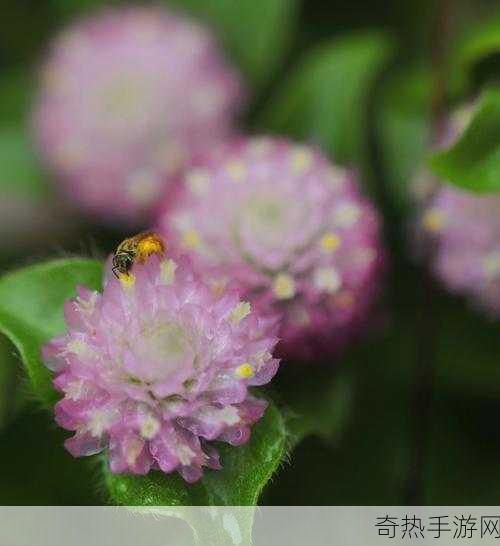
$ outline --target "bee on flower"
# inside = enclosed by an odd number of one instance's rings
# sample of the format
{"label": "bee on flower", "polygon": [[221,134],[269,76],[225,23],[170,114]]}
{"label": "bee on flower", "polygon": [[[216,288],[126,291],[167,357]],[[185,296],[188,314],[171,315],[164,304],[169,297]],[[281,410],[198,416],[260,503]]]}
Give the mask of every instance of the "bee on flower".
{"label": "bee on flower", "polygon": [[[278,360],[271,355],[277,342],[276,318],[262,315],[231,289],[215,291],[211,285],[194,273],[188,258],[162,252],[149,252],[143,260],[135,259],[124,275],[115,276],[109,264],[102,293],[79,287],[78,296],[65,304],[66,332],[48,343],[43,349],[43,357],[48,367],[55,372],[54,384],[63,396],[54,408],[57,424],[75,434],[64,444],[71,454],[78,457],[107,451],[111,472],[145,474],[154,468],[166,473],[179,472],[186,481],[193,482],[201,478],[204,469],[220,469],[221,464],[214,440],[238,446],[249,441],[251,428],[264,414],[268,403],[250,393],[250,388],[268,383],[278,370]],[[145,236],[136,240],[139,251]]]}
{"label": "bee on flower", "polygon": [[157,234],[153,232],[144,232],[126,239],[119,244],[112,259],[112,271],[118,279],[120,275],[129,275],[132,267],[136,261],[143,263],[153,254],[163,255],[165,251],[165,244],[162,238]]}

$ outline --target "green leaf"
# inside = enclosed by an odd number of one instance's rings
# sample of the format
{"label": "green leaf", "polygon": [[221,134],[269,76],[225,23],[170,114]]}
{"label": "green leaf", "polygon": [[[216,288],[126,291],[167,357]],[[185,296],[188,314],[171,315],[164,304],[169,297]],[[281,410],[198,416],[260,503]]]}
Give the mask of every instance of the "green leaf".
{"label": "green leaf", "polygon": [[419,168],[424,164],[430,139],[430,106],[432,85],[430,71],[424,67],[406,67],[386,78],[377,97],[376,120],[376,140],[384,172],[384,180],[387,184],[392,202],[400,211],[405,211],[410,203],[411,190],[410,185]]}
{"label": "green leaf", "polygon": [[106,462],[104,468],[105,481],[112,502],[121,505],[148,507],[147,511],[156,514],[178,517],[184,520],[192,527],[197,544],[213,543],[221,546],[234,544],[232,531],[236,524],[241,546],[250,545],[253,521],[253,509],[235,510],[229,514],[233,523],[229,528],[223,520],[228,514],[227,509],[220,513],[216,510],[210,512],[210,517],[206,517],[207,513],[200,510],[190,510],[189,506],[217,506],[222,507],[255,506],[263,489],[282,462],[286,454],[286,431],[283,418],[274,405],[270,404],[262,420],[253,427],[251,440],[244,446],[236,447],[220,444],[219,450],[223,467],[220,471],[206,471],[202,479],[194,484],[188,484],[177,474],[166,475],[158,471],[152,472],[146,476],[115,475],[110,472]]}
{"label": "green leaf", "polygon": [[389,58],[392,47],[392,41],[384,34],[372,32],[363,32],[336,39],[309,53],[269,102],[258,120],[259,128],[317,142],[341,163],[350,163],[358,161],[362,158],[364,150],[364,140],[366,131],[368,98],[376,77]]}
{"label": "green leaf", "polygon": [[0,118],[2,125],[9,123],[19,124],[24,121],[29,109],[31,103],[34,86],[33,78],[29,72],[25,69],[17,69],[17,70],[2,74],[0,77]]}
{"label": "green leaf", "polygon": [[3,469],[0,491],[0,505],[55,506],[85,506],[102,504],[104,498],[100,495],[99,468],[92,459],[76,459],[69,454],[63,446],[67,432],[54,425],[53,418],[50,414],[31,407],[19,415],[2,433],[0,443],[0,464]]}
{"label": "green leaf", "polygon": [[350,366],[351,362],[344,358],[342,362],[342,368],[338,369],[340,362],[333,366],[329,363],[319,364],[313,373],[304,373],[303,366],[299,365],[284,366],[277,378],[274,379],[272,387],[275,400],[280,400],[280,405],[287,408],[287,428],[289,429],[292,445],[296,445],[309,435],[318,436],[328,443],[333,444],[338,442],[349,420],[353,409],[354,387],[354,378]]}
{"label": "green leaf", "polygon": [[31,266],[5,275],[0,278],[0,330],[16,347],[21,357],[35,393],[43,403],[52,404],[58,398],[52,386],[50,371],[46,368],[41,359],[41,346],[54,336],[64,332],[63,309],[64,302],[76,295],[76,285],[83,285],[91,289],[101,288],[102,266],[99,262],[82,259],[61,259]]}
{"label": "green leaf", "polygon": [[500,90],[487,90],[482,96],[471,122],[459,140],[451,148],[433,155],[430,160],[430,165],[435,174],[447,182],[451,184],[470,191],[481,192],[500,191]]}
{"label": "green leaf", "polygon": [[74,17],[92,11],[97,10],[116,5],[125,4],[125,0],[81,0],[68,2],[67,0],[51,0],[51,4],[58,14],[64,17]]}
{"label": "green leaf", "polygon": [[451,51],[449,63],[449,72],[448,83],[451,91],[455,93],[463,92],[470,81],[474,68],[482,61],[492,56],[500,53],[500,17],[497,16],[473,25],[468,25],[466,32],[459,36]]}
{"label": "green leaf", "polygon": [[23,406],[25,402],[21,385],[19,380],[18,359],[13,346],[3,335],[0,335],[0,429],[4,428]]}
{"label": "green leaf", "polygon": [[301,0],[172,0],[169,4],[173,4],[188,11],[204,20],[217,30],[222,43],[240,66],[253,84],[260,85],[264,83],[278,67],[287,51],[297,20],[297,15]]}
{"label": "green leaf", "polygon": [[262,490],[286,455],[286,431],[284,421],[279,411],[271,403],[261,421],[253,427],[251,440],[243,446],[235,447],[224,444],[218,446],[223,468],[219,471],[206,470],[202,479],[194,484],[188,484],[177,474],[166,474],[156,471],[145,476],[125,475],[116,475],[111,473],[106,465],[104,470],[107,487],[112,501],[120,505],[139,506],[199,506],[203,505],[222,506],[255,506]]}
{"label": "green leaf", "polygon": [[48,195],[49,190],[43,177],[34,152],[27,136],[25,129],[21,127],[5,127],[0,129],[0,192],[10,192],[37,200],[44,198]]}

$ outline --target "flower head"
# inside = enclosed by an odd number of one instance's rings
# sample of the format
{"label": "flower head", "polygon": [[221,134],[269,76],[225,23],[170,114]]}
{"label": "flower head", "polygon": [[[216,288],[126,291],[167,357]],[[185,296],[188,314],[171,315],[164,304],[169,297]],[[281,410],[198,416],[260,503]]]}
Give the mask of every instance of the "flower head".
{"label": "flower head", "polygon": [[364,321],[379,287],[382,252],[380,240],[380,220],[372,205],[360,194],[354,174],[331,165],[323,155],[314,149],[279,139],[255,138],[224,145],[186,175],[186,190],[175,204],[167,204],[160,217],[160,226],[177,245],[190,252],[197,267],[223,285],[225,280],[231,280],[242,294],[257,308],[271,307],[280,311],[283,317],[281,352],[294,358],[317,356],[319,351],[331,352],[339,348],[356,332]]}
{"label": "flower head", "polygon": [[62,33],[53,45],[50,56],[42,70],[42,87],[35,114],[35,128],[40,150],[68,196],[80,206],[100,217],[140,222],[166,188],[170,187],[191,159],[202,147],[226,136],[232,128],[241,97],[239,77],[226,62],[207,29],[182,16],[156,8],[127,8],[101,13],[79,23]]}
{"label": "flower head", "polygon": [[67,333],[52,340],[43,350],[46,365],[56,372],[55,385],[64,395],[55,408],[56,420],[61,427],[76,432],[64,445],[75,456],[91,455],[108,447],[111,472],[129,472],[143,474],[153,468],[167,473],[177,471],[188,481],[195,481],[202,476],[203,467],[220,468],[217,451],[211,444],[215,439],[239,446],[249,439],[251,425],[262,417],[267,403],[250,395],[249,387],[268,383],[277,371],[278,361],[270,355],[276,342],[274,320],[262,317],[232,291],[215,291],[194,274],[186,258],[160,258],[154,254],[144,264],[136,263],[130,274],[117,279],[108,271],[103,294],[80,288],[77,299],[67,302],[65,309]]}
{"label": "flower head", "polygon": [[[416,179],[415,186],[428,189],[424,192],[417,192],[417,201],[419,205],[415,233],[418,252],[430,260],[430,266],[436,276],[449,291],[468,297],[473,304],[494,316],[500,316],[500,197],[493,195],[479,195],[448,185],[424,168]],[[473,103],[464,106],[451,115],[444,125],[444,132],[438,144],[438,148],[450,146],[458,140],[470,121],[475,107]]]}
{"label": "flower head", "polygon": [[443,186],[422,211],[419,224],[420,232],[430,253],[431,266],[436,275],[450,291],[467,296],[473,303],[496,317],[500,317],[500,197],[492,195],[484,196],[475,195],[459,189]]}

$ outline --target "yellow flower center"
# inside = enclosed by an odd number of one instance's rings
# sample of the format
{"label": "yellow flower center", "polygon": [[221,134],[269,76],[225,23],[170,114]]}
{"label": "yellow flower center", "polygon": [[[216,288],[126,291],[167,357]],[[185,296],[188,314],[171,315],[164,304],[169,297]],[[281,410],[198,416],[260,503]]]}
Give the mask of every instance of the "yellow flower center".
{"label": "yellow flower center", "polygon": [[246,379],[250,378],[254,376],[254,370],[250,363],[244,363],[237,367],[235,371],[237,377],[244,379]]}
{"label": "yellow flower center", "polygon": [[278,299],[289,299],[295,296],[295,282],[293,278],[288,274],[284,273],[280,273],[275,279],[273,285],[273,290],[275,294]]}
{"label": "yellow flower center", "polygon": [[332,252],[336,250],[340,245],[340,237],[333,233],[330,232],[323,235],[320,241],[320,244],[323,250],[327,252]]}

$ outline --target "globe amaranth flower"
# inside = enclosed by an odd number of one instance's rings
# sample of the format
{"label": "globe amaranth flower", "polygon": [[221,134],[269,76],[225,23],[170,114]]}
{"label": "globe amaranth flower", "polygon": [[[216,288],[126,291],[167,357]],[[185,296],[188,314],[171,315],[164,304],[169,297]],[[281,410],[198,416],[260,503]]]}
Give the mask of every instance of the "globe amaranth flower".
{"label": "globe amaranth flower", "polygon": [[174,183],[178,175],[201,148],[225,137],[232,129],[241,101],[241,87],[238,75],[226,62],[209,31],[185,17],[155,8],[142,7],[103,12],[74,25],[57,38],[41,74],[42,86],[34,114],[36,135],[41,153],[67,195],[80,206],[105,219],[141,222],[160,195]]}
{"label": "globe amaranth flower", "polygon": [[442,186],[421,213],[420,220],[421,235],[428,251],[432,270],[445,287],[452,292],[468,297],[473,304],[495,317],[500,317],[500,197],[493,195],[476,195],[453,187]]}
{"label": "globe amaranth flower", "polygon": [[219,457],[211,441],[224,441],[236,446],[248,442],[251,425],[260,419],[265,411],[266,402],[251,395],[248,388],[269,382],[277,371],[278,361],[271,354],[276,343],[276,319],[261,316],[231,291],[215,291],[196,276],[185,258],[160,258],[154,255],[145,264],[135,263],[131,274],[116,279],[109,271],[102,294],[80,287],[78,297],[66,303],[65,310],[67,333],[52,340],[43,350],[46,365],[57,373],[53,384],[64,395],[55,408],[56,421],[61,427],[76,432],[64,445],[73,456],[91,455],[108,448],[111,472],[145,474],[152,468],[167,473],[178,471],[188,483],[199,480],[205,468],[220,469]]}
{"label": "globe amaranth flower", "polygon": [[323,352],[332,353],[344,345],[364,324],[379,288],[383,253],[380,238],[380,219],[370,202],[360,194],[355,174],[333,166],[318,150],[281,139],[262,137],[236,140],[220,147],[186,175],[185,191],[175,203],[168,203],[160,214],[159,226],[181,249],[190,251],[197,268],[222,283],[227,279],[257,308],[273,308],[282,314],[280,354],[293,358],[321,357]]}
{"label": "globe amaranth flower", "polygon": [[[468,297],[473,304],[494,316],[500,316],[500,197],[493,195],[479,195],[448,185],[426,169],[421,171],[418,178],[420,186],[428,188],[419,201],[419,211],[417,216],[416,231],[417,248],[421,256],[429,259],[431,269],[444,286],[452,292]],[[473,114],[474,104],[469,104],[456,111],[445,123],[445,130],[442,138],[438,142],[438,148],[448,147],[455,143],[467,126]]]}

